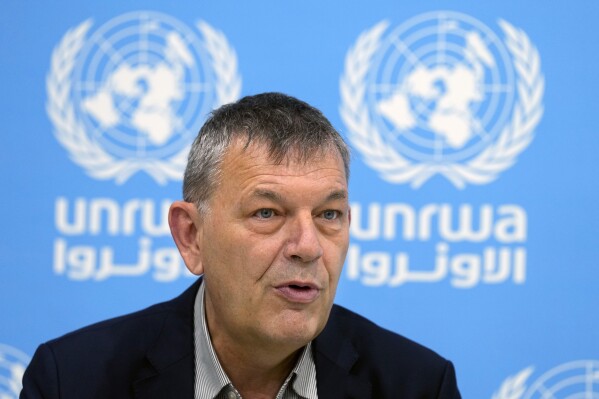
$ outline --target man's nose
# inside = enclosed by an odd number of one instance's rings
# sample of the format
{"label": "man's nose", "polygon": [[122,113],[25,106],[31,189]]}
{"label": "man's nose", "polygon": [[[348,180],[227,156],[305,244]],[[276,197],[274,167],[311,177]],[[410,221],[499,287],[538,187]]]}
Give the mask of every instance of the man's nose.
{"label": "man's nose", "polygon": [[312,215],[304,215],[294,218],[289,226],[289,235],[285,250],[285,254],[288,259],[295,261],[300,261],[304,263],[315,261],[323,255],[323,249],[321,245],[319,232]]}

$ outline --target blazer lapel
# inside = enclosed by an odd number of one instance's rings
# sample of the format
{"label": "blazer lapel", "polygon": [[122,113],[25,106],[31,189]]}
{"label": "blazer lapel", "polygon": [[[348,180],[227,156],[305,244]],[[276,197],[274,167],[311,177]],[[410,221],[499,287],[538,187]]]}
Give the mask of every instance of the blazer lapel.
{"label": "blazer lapel", "polygon": [[359,355],[349,338],[340,330],[332,311],[329,321],[321,334],[315,339],[313,344],[317,378],[317,388],[319,397],[329,399],[367,399],[371,398],[372,387],[369,381],[362,379],[351,373],[352,366],[359,360]]}
{"label": "blazer lapel", "polygon": [[193,306],[195,298],[201,279],[195,283],[180,296],[169,303],[171,311],[165,320],[160,336],[153,347],[149,349],[146,355],[146,363],[141,368],[133,385],[135,398],[142,399],[160,399],[167,398],[194,399],[195,371]]}

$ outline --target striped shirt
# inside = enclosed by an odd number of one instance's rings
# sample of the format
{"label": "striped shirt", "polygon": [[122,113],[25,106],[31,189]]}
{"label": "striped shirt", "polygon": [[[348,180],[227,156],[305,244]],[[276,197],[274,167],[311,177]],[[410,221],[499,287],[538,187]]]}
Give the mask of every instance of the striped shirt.
{"label": "striped shirt", "polygon": [[[204,302],[204,284],[201,284],[195,299],[194,312],[195,373],[195,399],[243,399],[235,388],[223,369],[213,348],[206,324]],[[297,363],[279,390],[276,399],[317,399],[316,372],[310,341],[303,350]]]}

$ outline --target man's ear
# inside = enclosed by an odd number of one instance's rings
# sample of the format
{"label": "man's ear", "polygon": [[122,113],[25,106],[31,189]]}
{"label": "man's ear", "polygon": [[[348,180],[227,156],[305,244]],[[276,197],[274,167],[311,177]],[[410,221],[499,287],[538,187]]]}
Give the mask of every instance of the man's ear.
{"label": "man's ear", "polygon": [[195,205],[191,203],[183,201],[176,201],[170,206],[168,220],[172,236],[188,270],[195,275],[199,275],[203,273],[202,252],[201,244],[202,232],[202,219],[199,211]]}

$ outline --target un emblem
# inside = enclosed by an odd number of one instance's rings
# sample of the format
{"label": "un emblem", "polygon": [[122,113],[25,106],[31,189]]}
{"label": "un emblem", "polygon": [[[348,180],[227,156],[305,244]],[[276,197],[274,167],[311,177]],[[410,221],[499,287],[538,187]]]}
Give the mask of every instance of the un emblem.
{"label": "un emblem", "polygon": [[387,33],[389,24],[384,20],[361,34],[346,56],[345,69],[340,81],[341,116],[348,129],[348,138],[369,166],[378,171],[383,179],[393,183],[409,183],[416,189],[435,175],[442,175],[460,189],[469,184],[486,184],[496,179],[500,173],[513,165],[517,157],[532,141],[535,128],[543,113],[542,99],[545,85],[538,52],[524,32],[503,20],[498,21],[504,37],[500,39],[491,29],[472,17],[454,12],[433,12],[414,17]]}
{"label": "un emblem", "polygon": [[120,185],[137,172],[144,171],[161,184],[182,178],[189,147],[203,118],[214,108],[238,99],[241,88],[241,79],[237,70],[237,57],[223,34],[202,20],[195,25],[200,34],[170,16],[156,12],[142,11],[124,14],[109,21],[90,34],[92,21],[88,20],[68,31],[53,51],[50,70],[47,76],[47,112],[54,125],[56,138],[68,151],[72,160],[84,168],[89,175],[98,179],[113,179]]}
{"label": "un emblem", "polygon": [[527,388],[527,381],[533,371],[532,366],[521,371],[517,374],[506,379],[498,391],[493,395],[493,399],[531,399],[560,398],[594,398],[599,397],[599,361],[593,360],[581,360],[563,364],[552,369],[542,375]]}
{"label": "un emblem", "polygon": [[17,399],[22,388],[22,378],[25,370],[30,361],[29,357],[20,351],[7,345],[0,344],[0,399]]}

